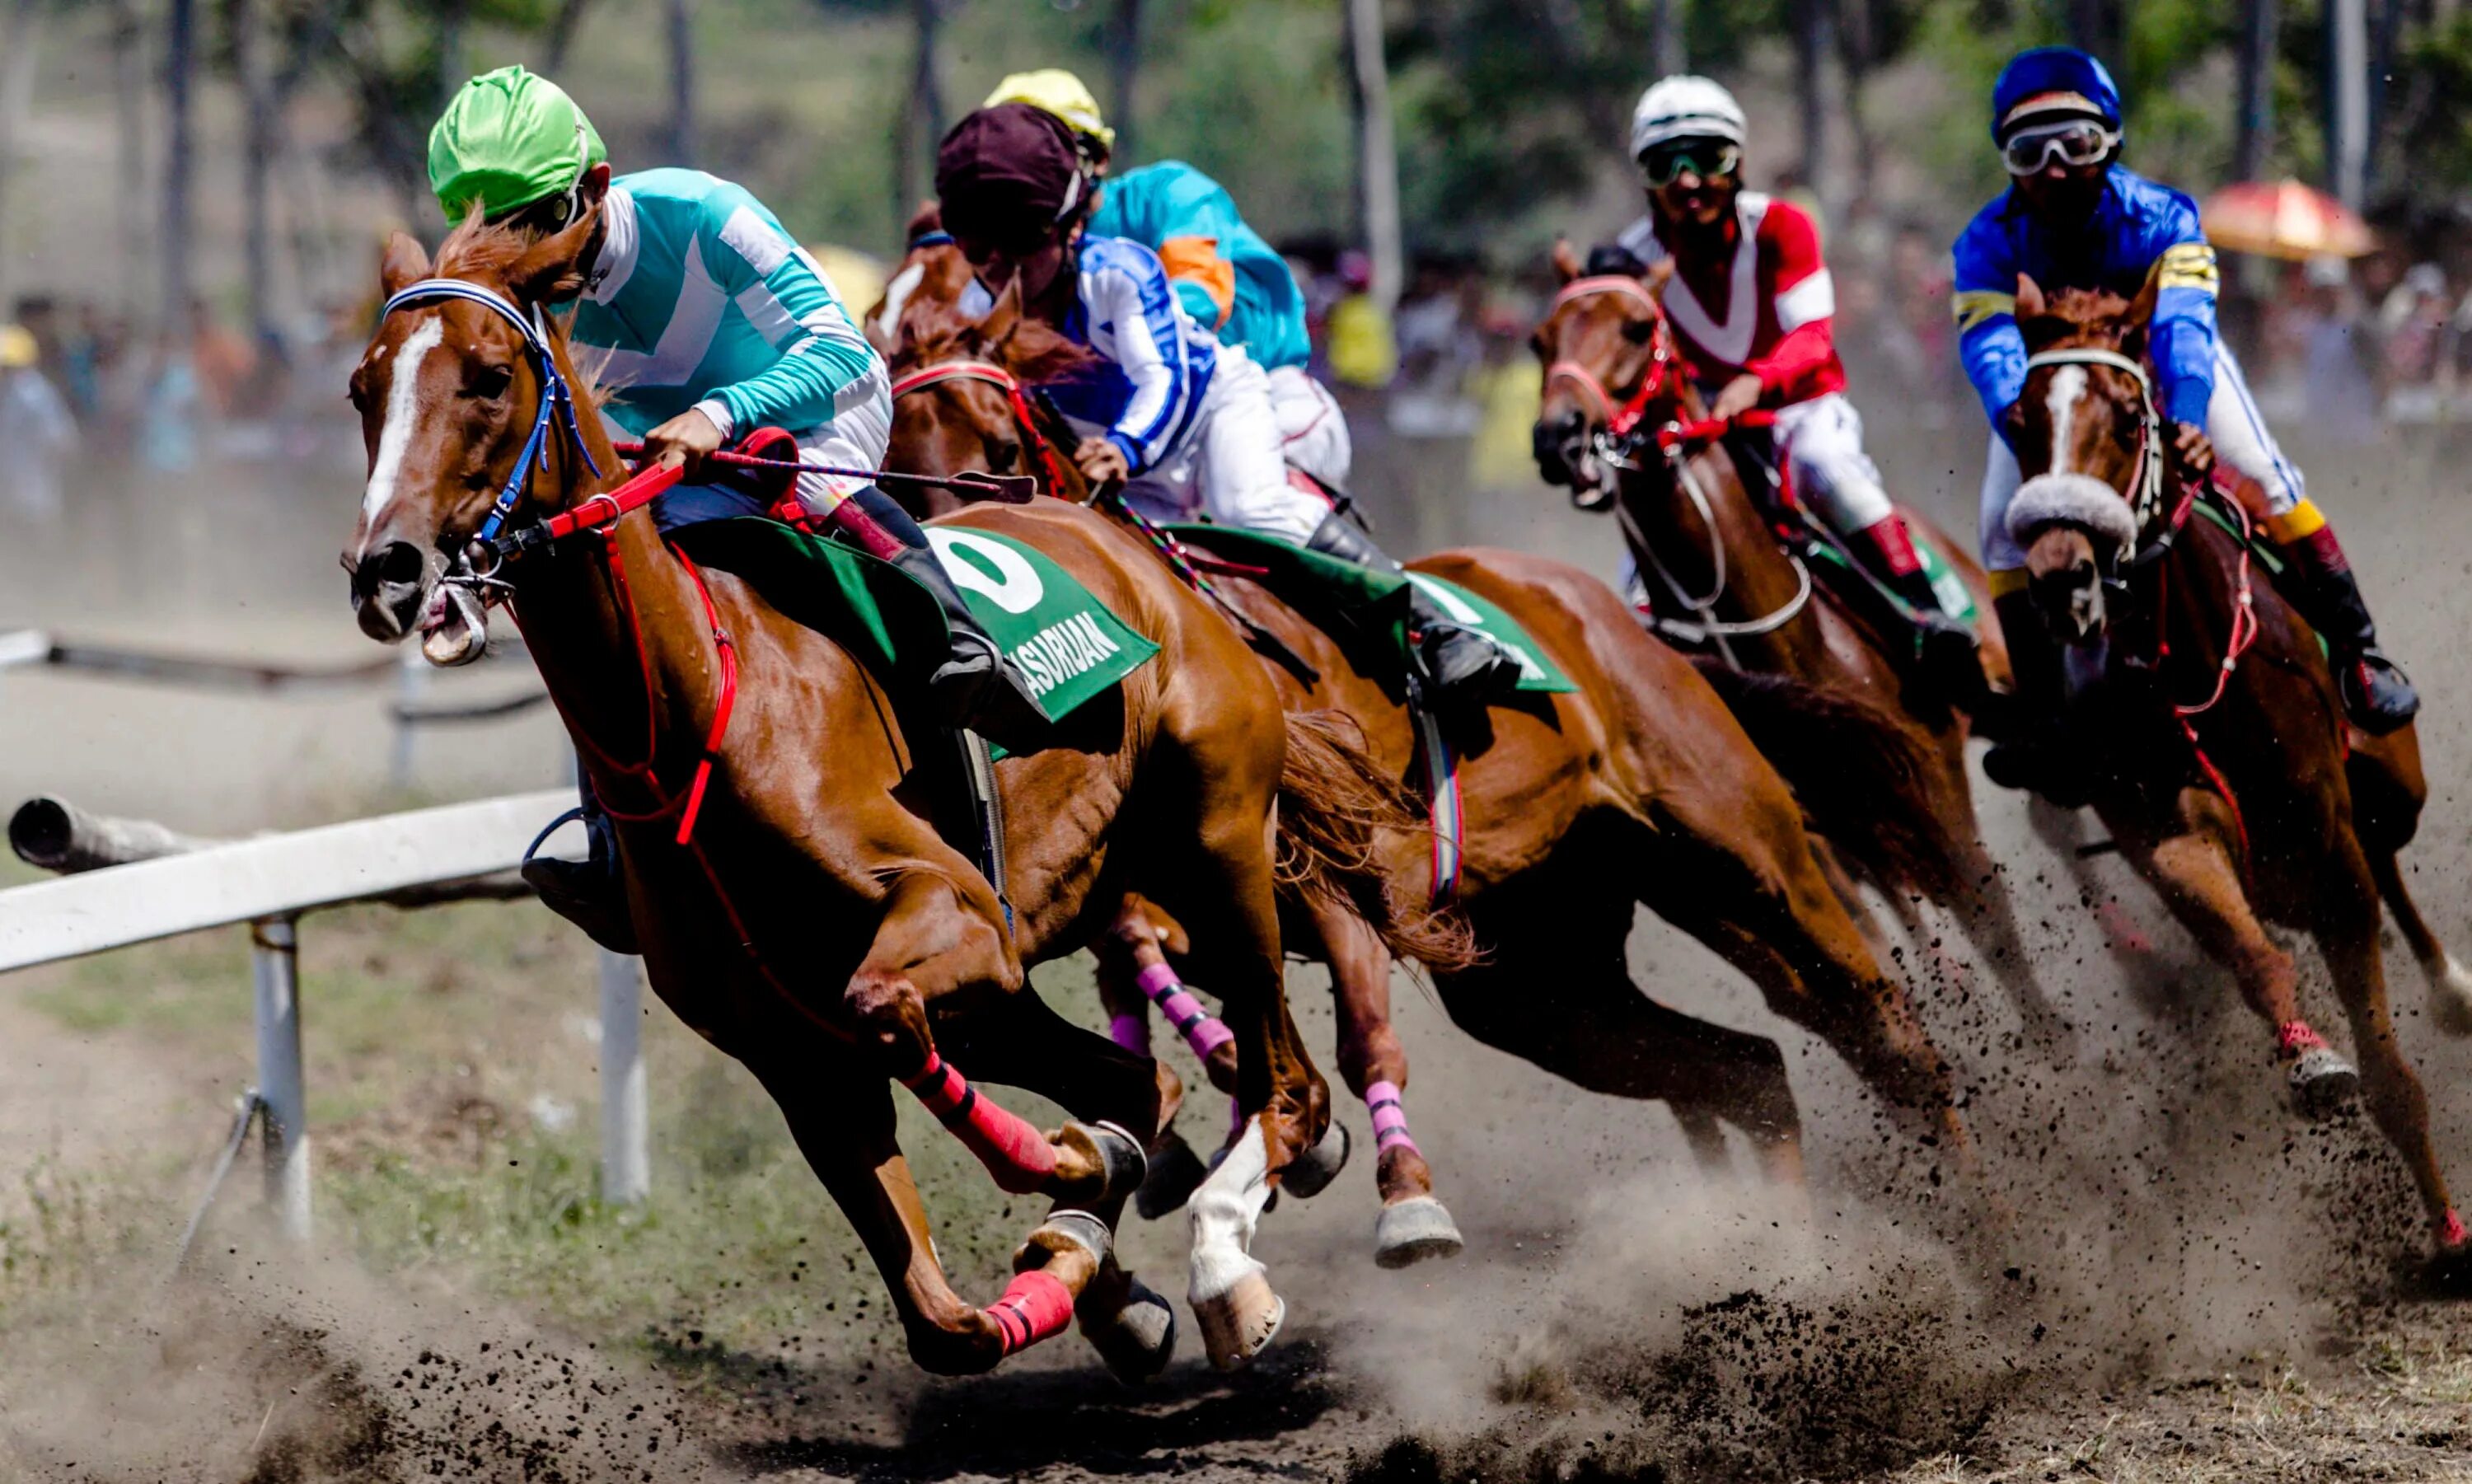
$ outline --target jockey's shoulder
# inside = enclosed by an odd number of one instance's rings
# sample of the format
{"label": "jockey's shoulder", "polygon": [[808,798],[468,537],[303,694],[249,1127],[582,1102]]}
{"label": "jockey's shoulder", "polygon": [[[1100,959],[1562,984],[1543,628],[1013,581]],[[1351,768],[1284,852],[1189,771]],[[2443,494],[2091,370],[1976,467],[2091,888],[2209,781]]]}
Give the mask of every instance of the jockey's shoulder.
{"label": "jockey's shoulder", "polygon": [[1141,279],[1156,276],[1164,278],[1165,271],[1158,254],[1147,245],[1130,238],[1085,234],[1081,241],[1077,261],[1080,272],[1085,275],[1114,271]]}
{"label": "jockey's shoulder", "polygon": [[612,186],[626,191],[641,214],[667,221],[682,230],[705,229],[719,230],[742,210],[750,210],[777,230],[778,219],[749,191],[733,181],[689,167],[664,166],[617,177]]}

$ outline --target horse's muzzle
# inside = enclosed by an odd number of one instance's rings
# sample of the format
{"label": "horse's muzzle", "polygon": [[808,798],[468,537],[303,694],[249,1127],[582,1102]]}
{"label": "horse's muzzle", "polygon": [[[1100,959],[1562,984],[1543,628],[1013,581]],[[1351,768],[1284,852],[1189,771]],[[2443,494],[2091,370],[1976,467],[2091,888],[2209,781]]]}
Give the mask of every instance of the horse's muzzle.
{"label": "horse's muzzle", "polygon": [[430,573],[427,552],[409,541],[396,540],[377,549],[364,552],[356,562],[347,553],[344,562],[350,577],[351,602],[363,633],[383,642],[396,642],[411,634],[421,618],[427,602]]}
{"label": "horse's muzzle", "polygon": [[2099,564],[2089,559],[2081,559],[2064,567],[2032,579],[2034,605],[2055,636],[2066,644],[2081,646],[2100,640],[2108,623],[2104,587]]}
{"label": "horse's muzzle", "polygon": [[1586,433],[1584,417],[1576,410],[1555,419],[1538,420],[1532,429],[1532,450],[1541,477],[1549,485],[1569,487],[1575,482],[1575,470],[1583,453]]}

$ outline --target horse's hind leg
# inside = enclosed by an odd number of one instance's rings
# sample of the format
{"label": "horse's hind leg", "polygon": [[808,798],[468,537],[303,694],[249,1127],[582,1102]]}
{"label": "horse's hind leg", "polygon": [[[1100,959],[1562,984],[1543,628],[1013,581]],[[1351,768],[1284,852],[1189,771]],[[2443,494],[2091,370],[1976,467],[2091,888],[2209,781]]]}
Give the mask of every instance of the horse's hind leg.
{"label": "horse's hind leg", "polygon": [[1315,923],[1332,977],[1339,1068],[1350,1090],[1367,1103],[1375,1128],[1377,1184],[1383,1204],[1376,1225],[1376,1263],[1387,1268],[1403,1267],[1426,1258],[1456,1256],[1464,1243],[1447,1209],[1433,1195],[1431,1167],[1408,1130],[1404,1102],[1409,1062],[1390,1017],[1390,955],[1372,929],[1354,914],[1332,907],[1315,912]]}
{"label": "horse's hind leg", "polygon": [[2426,922],[2403,881],[2396,854],[2371,850],[2364,845],[2378,891],[2423,974],[2431,1017],[2441,1030],[2455,1037],[2472,1036],[2472,971],[2457,961]]}

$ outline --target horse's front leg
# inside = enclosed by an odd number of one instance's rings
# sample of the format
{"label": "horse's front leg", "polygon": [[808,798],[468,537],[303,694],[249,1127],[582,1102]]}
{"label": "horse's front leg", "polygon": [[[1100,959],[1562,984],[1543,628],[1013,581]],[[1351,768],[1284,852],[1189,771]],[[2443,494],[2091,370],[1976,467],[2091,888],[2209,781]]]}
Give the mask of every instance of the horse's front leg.
{"label": "horse's front leg", "polygon": [[1384,1205],[1376,1225],[1376,1262],[1385,1267],[1401,1267],[1428,1257],[1457,1255],[1464,1243],[1447,1209],[1434,1194],[1430,1166],[1410,1133],[1404,1105],[1409,1067],[1404,1048],[1391,1022],[1390,997],[1391,957],[1373,929],[1351,912],[1326,906],[1314,912],[1315,923],[1332,977],[1339,1068],[1350,1090],[1366,1102],[1375,1129],[1377,1186]]}

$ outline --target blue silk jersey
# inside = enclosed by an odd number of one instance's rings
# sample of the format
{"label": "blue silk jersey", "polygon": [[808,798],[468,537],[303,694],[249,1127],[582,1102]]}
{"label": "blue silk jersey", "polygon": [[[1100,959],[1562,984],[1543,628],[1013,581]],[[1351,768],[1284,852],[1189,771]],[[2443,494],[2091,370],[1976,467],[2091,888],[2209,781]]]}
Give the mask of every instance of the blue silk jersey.
{"label": "blue silk jersey", "polygon": [[1963,366],[1995,427],[2024,389],[2027,350],[2014,317],[2016,283],[2022,272],[2047,292],[2069,288],[2107,290],[2133,300],[2151,278],[2158,290],[2151,323],[2150,358],[2155,367],[2164,415],[2176,421],[2204,426],[2214,383],[2218,275],[2215,251],[2205,240],[2196,203],[2189,196],[2115,164],[2108,170],[2095,212],[2080,226],[2052,227],[2032,216],[2013,187],[1982,208],[1956,241],[1953,307],[1961,333],[1960,351]]}
{"label": "blue silk jersey", "polygon": [[1170,159],[1106,179],[1088,228],[1092,236],[1128,238],[1151,249],[1161,258],[1186,312],[1196,323],[1215,330],[1221,343],[1241,346],[1265,370],[1306,365],[1311,353],[1302,295],[1285,260],[1241,218],[1229,194],[1214,180],[1186,163]]}

